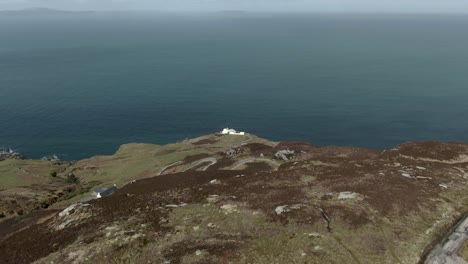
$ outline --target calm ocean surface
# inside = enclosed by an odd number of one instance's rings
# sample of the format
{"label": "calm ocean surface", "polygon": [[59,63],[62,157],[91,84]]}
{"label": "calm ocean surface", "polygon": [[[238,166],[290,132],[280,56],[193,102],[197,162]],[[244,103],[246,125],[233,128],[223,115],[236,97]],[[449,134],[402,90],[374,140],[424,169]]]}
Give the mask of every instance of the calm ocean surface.
{"label": "calm ocean surface", "polygon": [[63,159],[80,159],[99,154],[112,154],[121,144],[131,142],[168,143],[217,131],[227,126],[246,131],[273,140],[305,140],[318,145],[350,145],[384,149],[406,141],[425,140],[468,141],[468,16],[390,15],[277,15],[223,14],[200,16],[134,16],[122,14],[117,18],[106,15],[78,15],[66,17],[30,18],[0,17],[0,146],[15,148],[27,157],[37,158],[50,154],[57,154]]}

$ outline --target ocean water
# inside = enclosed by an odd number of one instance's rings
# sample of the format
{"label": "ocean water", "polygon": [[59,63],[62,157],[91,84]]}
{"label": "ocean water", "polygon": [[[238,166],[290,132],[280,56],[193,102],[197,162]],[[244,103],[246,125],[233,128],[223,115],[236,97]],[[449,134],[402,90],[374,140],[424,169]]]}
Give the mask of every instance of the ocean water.
{"label": "ocean water", "polygon": [[468,16],[420,15],[335,15],[239,14],[221,13],[205,15],[94,14],[45,17],[0,17],[0,146],[14,148],[32,159],[53,153],[69,160],[114,153],[121,144],[131,142],[168,143],[218,131],[228,126],[274,140],[304,140],[319,145],[346,145],[385,149],[407,141],[431,140],[468,141]]}

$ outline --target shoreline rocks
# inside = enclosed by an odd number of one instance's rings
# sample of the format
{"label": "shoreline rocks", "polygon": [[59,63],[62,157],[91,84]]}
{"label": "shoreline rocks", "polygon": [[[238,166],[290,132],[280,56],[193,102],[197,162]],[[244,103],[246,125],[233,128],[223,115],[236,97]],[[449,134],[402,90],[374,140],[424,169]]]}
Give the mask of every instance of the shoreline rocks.
{"label": "shoreline rocks", "polygon": [[0,148],[0,161],[7,159],[26,159],[26,157],[20,155],[19,153],[12,149],[8,148]]}
{"label": "shoreline rocks", "polygon": [[41,160],[46,161],[55,162],[59,162],[61,161],[59,157],[56,155],[49,155],[47,156],[46,156],[42,158],[41,159]]}

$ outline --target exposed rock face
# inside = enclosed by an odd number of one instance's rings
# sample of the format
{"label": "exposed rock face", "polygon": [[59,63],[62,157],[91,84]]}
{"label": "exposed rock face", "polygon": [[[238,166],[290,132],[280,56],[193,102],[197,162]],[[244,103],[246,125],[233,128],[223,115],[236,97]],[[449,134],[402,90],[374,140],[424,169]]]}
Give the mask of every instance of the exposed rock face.
{"label": "exposed rock face", "polygon": [[295,151],[293,150],[280,150],[275,153],[275,157],[282,160],[287,161],[294,157]]}
{"label": "exposed rock face", "polygon": [[59,214],[60,217],[63,217],[70,214],[71,213],[73,213],[76,208],[78,205],[79,204],[74,204],[66,208],[61,212]]}
{"label": "exposed rock face", "polygon": [[283,213],[287,211],[287,205],[281,205],[283,206],[279,206],[275,208],[275,211],[277,215],[281,215]]}
{"label": "exposed rock face", "polygon": [[234,158],[235,157],[241,153],[242,152],[238,149],[231,148],[224,152],[224,154],[228,157]]}
{"label": "exposed rock face", "polygon": [[353,192],[340,192],[338,198],[338,199],[342,200],[349,199],[356,199],[358,195],[357,193]]}

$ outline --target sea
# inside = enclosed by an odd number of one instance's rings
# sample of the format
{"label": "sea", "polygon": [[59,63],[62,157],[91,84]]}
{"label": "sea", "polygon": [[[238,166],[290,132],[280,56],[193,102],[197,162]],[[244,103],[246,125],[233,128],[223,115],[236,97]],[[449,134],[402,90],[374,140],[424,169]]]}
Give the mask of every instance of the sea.
{"label": "sea", "polygon": [[32,159],[54,154],[65,160],[75,160],[114,153],[121,144],[132,142],[165,144],[220,131],[227,126],[275,141],[302,140],[321,146],[338,145],[385,149],[410,141],[468,141],[468,15],[416,14],[302,14],[223,12],[201,14],[183,14],[110,12],[104,13],[37,15],[0,15],[0,147],[11,148]]}

